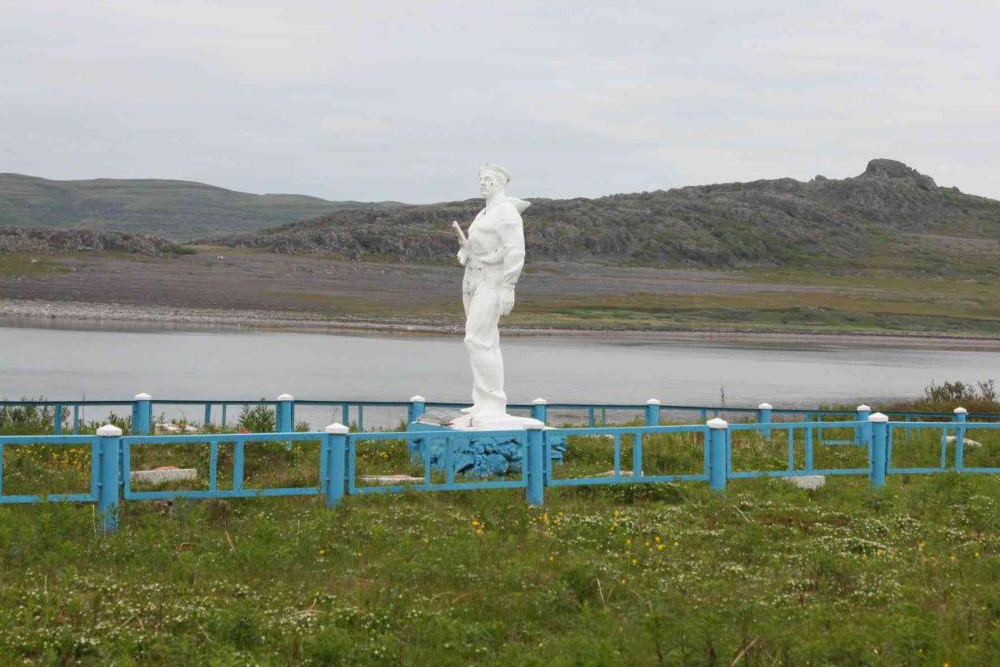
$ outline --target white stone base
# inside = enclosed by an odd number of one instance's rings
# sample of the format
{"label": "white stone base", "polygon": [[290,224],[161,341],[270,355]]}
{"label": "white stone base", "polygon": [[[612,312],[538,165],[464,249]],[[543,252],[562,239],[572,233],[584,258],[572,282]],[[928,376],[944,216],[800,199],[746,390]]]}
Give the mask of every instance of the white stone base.
{"label": "white stone base", "polygon": [[182,481],[191,481],[197,479],[197,469],[164,468],[144,471],[134,471],[130,472],[130,479],[133,484],[138,483],[149,485],[158,485],[171,482]]}
{"label": "white stone base", "polygon": [[814,490],[825,486],[826,481],[826,477],[822,475],[813,475],[809,476],[792,476],[782,477],[783,480],[801,489]]}
{"label": "white stone base", "polygon": [[482,415],[469,413],[453,419],[447,426],[456,430],[467,431],[494,431],[525,430],[530,429],[534,430],[543,429],[544,425],[541,421],[528,417],[513,416],[508,414],[498,415]]}

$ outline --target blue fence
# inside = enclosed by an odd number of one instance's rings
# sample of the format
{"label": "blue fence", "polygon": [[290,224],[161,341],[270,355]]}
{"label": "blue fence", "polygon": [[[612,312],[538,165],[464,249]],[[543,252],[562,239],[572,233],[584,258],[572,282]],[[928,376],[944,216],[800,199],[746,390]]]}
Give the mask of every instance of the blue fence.
{"label": "blue fence", "polygon": [[[85,424],[88,410],[100,410],[99,419],[106,419],[108,410],[130,419],[132,435],[148,435],[154,431],[154,415],[171,410],[202,415],[201,424],[221,430],[237,427],[239,416],[232,411],[261,406],[272,414],[275,432],[293,431],[303,410],[321,410],[324,424],[335,420],[361,431],[370,430],[368,418],[373,410],[388,411],[396,416],[383,425],[392,428],[403,422],[409,423],[427,410],[464,408],[466,403],[426,401],[418,396],[406,401],[346,400],[301,400],[284,393],[275,400],[221,399],[154,399],[147,394],[138,394],[131,400],[0,400],[0,427],[4,426],[3,411],[38,407],[51,411],[52,434],[60,435],[67,431],[77,436]],[[697,420],[703,423],[710,418],[724,416],[734,420],[762,423],[797,421],[813,423],[816,437],[827,444],[824,434],[828,423],[866,419],[872,408],[862,404],[855,410],[776,408],[763,402],[757,408],[718,406],[661,404],[654,399],[642,404],[584,403],[550,403],[538,398],[533,404],[509,404],[512,413],[537,411],[539,405],[543,406],[543,413],[557,413],[563,420],[593,428],[636,419],[651,423],[651,415],[677,421]],[[882,411],[892,419],[909,423],[908,430],[920,430],[922,423],[953,419],[951,413]],[[1000,413],[969,413],[968,420],[1000,423]]]}
{"label": "blue fence", "polygon": [[[966,433],[970,429],[1000,432],[1000,423],[968,423],[966,414],[958,411],[950,422],[890,422],[888,416],[876,413],[867,419],[838,422],[836,427],[856,435],[849,442],[865,455],[867,466],[847,468],[816,467],[815,448],[834,445],[811,438],[818,427],[831,428],[829,422],[778,422],[731,424],[717,417],[704,424],[577,428],[541,428],[525,431],[477,432],[477,436],[516,440],[520,448],[521,473],[500,479],[458,479],[450,445],[446,446],[443,471],[433,468],[428,454],[422,462],[423,476],[397,484],[364,484],[358,473],[358,459],[366,449],[385,441],[404,442],[409,448],[415,439],[434,437],[446,440],[469,436],[449,430],[408,432],[351,432],[343,424],[332,424],[323,432],[301,432],[167,436],[136,435],[123,437],[120,428],[104,425],[95,436],[0,436],[0,504],[55,502],[96,503],[103,534],[117,531],[120,501],[308,496],[322,496],[330,507],[338,504],[345,495],[423,491],[467,491],[483,489],[524,489],[528,503],[543,505],[546,488],[675,482],[707,482],[713,490],[724,491],[729,480],[768,477],[791,477],[807,475],[867,475],[875,488],[883,486],[887,475],[933,474],[953,471],[967,473],[1000,473],[1000,467],[965,466]],[[4,494],[4,447],[86,446],[90,452],[90,476],[88,492],[49,494]],[[134,487],[131,478],[133,453],[140,448],[180,445],[208,446],[209,454],[208,489],[141,490]],[[247,488],[244,483],[245,450],[271,443],[314,445],[319,448],[317,484],[288,487]],[[607,474],[558,475],[549,448],[574,437],[607,438],[613,467]],[[665,434],[688,434],[700,451],[698,471],[649,475],[644,468],[644,447],[651,437]],[[785,431],[788,457],[779,468],[764,470],[739,470],[734,464],[734,440],[747,436],[771,443]],[[941,436],[941,456],[937,467],[898,467],[893,464],[894,451],[901,447],[907,431],[916,428],[938,430]],[[232,451],[227,487],[220,484],[220,450],[223,446]],[[625,438],[630,442],[631,459],[623,461]]]}

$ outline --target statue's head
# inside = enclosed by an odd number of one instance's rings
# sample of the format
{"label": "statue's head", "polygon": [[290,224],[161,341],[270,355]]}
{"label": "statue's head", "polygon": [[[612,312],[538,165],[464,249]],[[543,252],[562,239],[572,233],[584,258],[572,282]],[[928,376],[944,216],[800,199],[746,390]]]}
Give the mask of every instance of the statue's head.
{"label": "statue's head", "polygon": [[504,192],[506,186],[510,179],[510,176],[506,169],[498,165],[490,164],[485,164],[480,169],[480,195],[487,199],[495,194]]}

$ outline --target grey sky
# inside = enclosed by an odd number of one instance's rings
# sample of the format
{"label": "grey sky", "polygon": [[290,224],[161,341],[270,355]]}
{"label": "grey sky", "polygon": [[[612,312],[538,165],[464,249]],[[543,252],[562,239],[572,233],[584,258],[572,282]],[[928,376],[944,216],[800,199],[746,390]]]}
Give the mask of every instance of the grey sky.
{"label": "grey sky", "polygon": [[857,175],[872,156],[900,159],[944,184],[1000,200],[1000,3],[885,1],[592,2],[499,0],[487,2],[289,0],[285,2],[0,0],[0,169],[60,179],[107,177],[181,178],[255,192],[291,192],[337,199],[435,201],[476,196],[478,164],[492,160],[510,167],[513,193],[524,196],[588,196],[757,178]]}

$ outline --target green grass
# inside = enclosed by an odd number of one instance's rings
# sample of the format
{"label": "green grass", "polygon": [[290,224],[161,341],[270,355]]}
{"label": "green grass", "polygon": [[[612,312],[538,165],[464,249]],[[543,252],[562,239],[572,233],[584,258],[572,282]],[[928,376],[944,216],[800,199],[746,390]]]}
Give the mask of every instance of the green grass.
{"label": "green grass", "polygon": [[[950,475],[890,478],[887,488],[873,492],[866,478],[831,478],[820,491],[804,492],[777,480],[732,481],[723,497],[700,484],[625,485],[612,488],[547,489],[545,508],[527,507],[522,490],[353,497],[329,511],[320,498],[123,504],[120,534],[108,539],[97,538],[94,508],[88,505],[0,506],[0,664],[314,664],[655,664],[722,665],[992,664],[1000,653],[1000,480],[992,476]],[[5,494],[60,485],[67,490],[84,490],[89,461],[86,449],[6,447]],[[248,486],[315,485],[317,443],[248,446]],[[697,436],[671,435],[644,440],[645,472],[697,471],[703,454]],[[782,468],[788,456],[784,431],[770,439],[734,432],[734,464],[737,469]],[[572,438],[566,463],[555,470],[557,476],[600,474],[612,467],[608,439]],[[415,472],[401,440],[360,444],[358,473]],[[168,464],[196,466],[205,480],[208,448],[204,446],[135,447],[136,467]],[[899,465],[936,465],[940,440],[932,433],[899,434],[894,447]],[[862,465],[866,456],[858,447],[816,447],[817,465]],[[1000,463],[1000,436],[972,432],[984,446],[966,451],[969,465]],[[232,453],[222,446],[219,469],[225,487]],[[625,439],[622,460],[630,463],[632,441]],[[796,458],[804,456],[804,441],[795,439]]]}
{"label": "green grass", "polygon": [[66,267],[54,262],[49,258],[36,255],[17,253],[18,254],[0,253],[0,277],[14,277],[12,278],[35,276],[42,276],[54,273],[59,273],[69,271]]}

